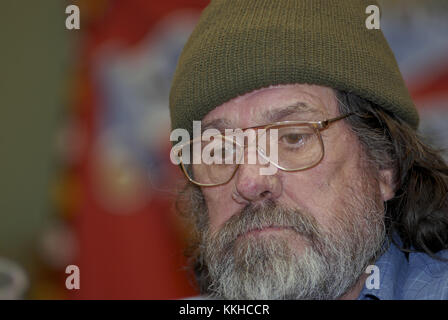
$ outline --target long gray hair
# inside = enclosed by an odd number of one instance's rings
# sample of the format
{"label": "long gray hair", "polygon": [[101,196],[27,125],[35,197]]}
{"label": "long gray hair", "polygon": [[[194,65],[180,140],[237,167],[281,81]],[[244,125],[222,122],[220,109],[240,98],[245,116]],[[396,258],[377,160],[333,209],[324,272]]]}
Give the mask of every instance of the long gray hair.
{"label": "long gray hair", "polygon": [[392,199],[386,202],[386,211],[385,222],[390,237],[395,233],[400,236],[402,243],[402,250],[406,252],[423,252],[433,257],[439,251],[448,248],[448,166],[441,154],[441,150],[437,150],[427,144],[420,135],[405,122],[380,108],[353,94],[337,91],[340,113],[354,112],[356,114],[345,119],[358,138],[371,163],[378,169],[393,169],[394,173],[395,195]]}

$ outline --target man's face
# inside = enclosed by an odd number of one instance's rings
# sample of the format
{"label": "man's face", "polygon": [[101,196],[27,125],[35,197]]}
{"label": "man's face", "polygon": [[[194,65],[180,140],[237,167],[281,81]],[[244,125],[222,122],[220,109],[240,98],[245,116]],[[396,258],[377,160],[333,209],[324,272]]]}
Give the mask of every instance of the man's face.
{"label": "man's face", "polygon": [[[355,285],[366,266],[378,251],[384,239],[383,202],[390,196],[378,177],[378,173],[365,162],[365,155],[358,141],[344,121],[338,121],[321,133],[325,149],[324,157],[318,165],[304,171],[294,172],[277,171],[274,175],[260,175],[260,164],[241,164],[233,179],[225,185],[201,188],[205,200],[208,223],[206,230],[202,230],[202,253],[210,273],[211,288],[218,297],[230,298],[338,298]],[[203,126],[212,123],[225,124],[225,129],[246,128],[281,121],[319,121],[339,116],[337,101],[333,89],[312,85],[282,85],[255,91],[233,99],[211,111],[203,120]],[[285,107],[300,105],[296,110],[285,112]]]}

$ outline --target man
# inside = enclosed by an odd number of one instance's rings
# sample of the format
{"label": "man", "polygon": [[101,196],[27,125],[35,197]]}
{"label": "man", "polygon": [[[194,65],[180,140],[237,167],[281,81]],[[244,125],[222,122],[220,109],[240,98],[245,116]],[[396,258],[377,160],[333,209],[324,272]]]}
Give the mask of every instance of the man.
{"label": "man", "polygon": [[[191,258],[202,294],[212,297],[231,299],[448,299],[448,265],[443,259],[448,258],[448,215],[447,211],[448,167],[439,154],[424,143],[417,134],[418,114],[406,88],[393,55],[380,31],[366,28],[366,9],[373,1],[277,0],[213,0],[204,11],[179,60],[170,95],[170,108],[173,129],[183,128],[192,134],[194,121],[201,121],[202,130],[215,129],[213,138],[194,137],[191,142],[183,143],[178,153],[180,164],[189,182],[179,201],[195,223],[197,240],[192,247]],[[216,141],[224,145],[223,152],[211,152],[214,161],[194,161],[188,156],[198,142],[201,147],[216,146]],[[226,133],[230,129],[261,132],[268,142],[260,145],[250,134],[243,136],[243,143],[237,142]],[[248,154],[256,148],[259,161],[248,163]],[[270,174],[262,174],[260,169],[271,166],[276,169]],[[371,272],[378,273],[373,279],[368,278]]]}

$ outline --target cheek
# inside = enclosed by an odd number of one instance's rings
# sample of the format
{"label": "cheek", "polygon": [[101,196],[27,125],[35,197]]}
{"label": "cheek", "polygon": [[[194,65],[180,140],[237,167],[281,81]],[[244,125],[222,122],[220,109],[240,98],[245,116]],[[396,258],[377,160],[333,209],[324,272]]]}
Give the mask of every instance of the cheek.
{"label": "cheek", "polygon": [[207,205],[209,217],[209,222],[210,228],[212,232],[216,230],[232,216],[233,212],[237,212],[238,208],[234,203],[231,196],[231,185],[227,183],[227,185],[209,188],[203,188],[202,191]]}
{"label": "cheek", "polygon": [[289,173],[283,174],[282,180],[284,193],[279,201],[283,205],[301,210],[314,216],[320,222],[324,219],[328,206],[326,202],[329,192],[326,177],[323,171],[316,168],[306,172]]}
{"label": "cheek", "polygon": [[353,176],[352,172],[355,164],[350,161],[330,161],[323,160],[319,165],[306,171],[293,173],[282,173],[282,180],[284,193],[280,202],[285,205],[295,207],[311,214],[320,222],[324,224],[329,221],[332,215],[339,211],[338,205],[341,201],[343,197],[350,197],[346,193],[348,183],[353,180]]}

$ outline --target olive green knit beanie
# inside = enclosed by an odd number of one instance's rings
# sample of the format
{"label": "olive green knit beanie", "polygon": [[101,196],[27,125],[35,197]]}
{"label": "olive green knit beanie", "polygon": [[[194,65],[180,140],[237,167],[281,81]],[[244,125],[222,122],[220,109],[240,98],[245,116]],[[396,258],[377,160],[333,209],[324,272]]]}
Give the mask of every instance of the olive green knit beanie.
{"label": "olive green knit beanie", "polygon": [[418,114],[401,75],[394,56],[381,31],[366,28],[366,8],[376,1],[354,0],[212,0],[208,7],[204,10],[196,27],[184,48],[179,60],[170,91],[170,106],[172,129],[184,128],[192,132],[192,120],[201,120],[211,110],[233,98],[270,85],[301,83],[322,85],[353,93],[376,104],[403,119],[414,128],[418,127]]}

